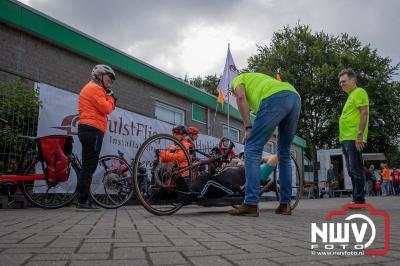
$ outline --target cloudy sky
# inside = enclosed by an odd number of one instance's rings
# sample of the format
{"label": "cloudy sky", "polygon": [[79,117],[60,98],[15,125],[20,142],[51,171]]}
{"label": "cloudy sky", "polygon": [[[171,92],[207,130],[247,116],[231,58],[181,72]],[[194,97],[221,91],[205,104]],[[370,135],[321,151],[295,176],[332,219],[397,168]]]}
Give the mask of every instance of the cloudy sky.
{"label": "cloudy sky", "polygon": [[269,44],[273,32],[281,29],[285,25],[294,25],[299,21],[303,24],[309,24],[314,31],[323,31],[334,35],[345,32],[360,39],[363,44],[368,44],[377,49],[381,56],[390,57],[394,63],[400,62],[400,1],[396,0],[253,0],[118,0],[111,1],[98,0],[20,0],[24,3],[42,12],[137,58],[178,77],[214,74],[220,75],[223,71],[228,43],[231,43],[231,51],[238,69],[247,67],[247,59],[256,52],[256,44]]}

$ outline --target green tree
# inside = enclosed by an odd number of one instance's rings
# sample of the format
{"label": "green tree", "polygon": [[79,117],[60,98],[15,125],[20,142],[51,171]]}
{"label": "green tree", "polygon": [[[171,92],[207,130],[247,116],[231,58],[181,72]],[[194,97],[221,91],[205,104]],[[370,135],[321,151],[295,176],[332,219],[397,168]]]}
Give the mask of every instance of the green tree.
{"label": "green tree", "polygon": [[196,87],[204,90],[213,95],[218,95],[217,88],[220,78],[215,74],[213,75],[207,75],[207,76],[203,78],[200,76],[195,77],[193,78],[189,78],[185,77],[185,79],[188,79],[190,84]]}
{"label": "green tree", "polygon": [[203,83],[203,88],[208,92],[216,96],[218,95],[217,89],[220,78],[215,74],[213,75],[208,75],[204,78]]}
{"label": "green tree", "polygon": [[337,36],[330,35],[323,32],[313,33],[308,25],[297,25],[293,27],[286,26],[280,31],[274,33],[270,45],[258,45],[258,52],[248,59],[248,70],[260,72],[274,76],[277,69],[281,69],[281,77],[283,81],[288,81],[297,88],[302,98],[302,111],[298,127],[298,133],[307,140],[308,148],[307,152],[312,160],[316,159],[316,150],[325,147],[330,148],[338,146],[338,120],[347,96],[339,87],[337,75],[343,68],[353,68],[358,75],[358,85],[366,89],[370,98],[370,120],[368,144],[365,152],[385,152],[392,161],[398,154],[397,146],[400,130],[400,107],[398,103],[400,96],[400,85],[392,80],[399,68],[399,64],[393,65],[389,58],[379,56],[376,49],[372,49],[370,45],[364,45],[355,37],[351,37],[344,33]]}
{"label": "green tree", "polygon": [[15,83],[10,83],[0,82],[0,118],[5,119],[8,123],[0,122],[0,172],[15,171],[16,161],[19,155],[21,141],[18,137],[18,135],[25,135],[36,136],[37,129],[39,108],[41,104],[39,100],[39,92],[36,90],[31,88],[21,80]]}
{"label": "green tree", "polygon": [[203,81],[201,77],[202,76],[196,76],[198,77],[190,78],[189,79],[189,83],[195,87],[200,88],[202,88],[202,85]]}

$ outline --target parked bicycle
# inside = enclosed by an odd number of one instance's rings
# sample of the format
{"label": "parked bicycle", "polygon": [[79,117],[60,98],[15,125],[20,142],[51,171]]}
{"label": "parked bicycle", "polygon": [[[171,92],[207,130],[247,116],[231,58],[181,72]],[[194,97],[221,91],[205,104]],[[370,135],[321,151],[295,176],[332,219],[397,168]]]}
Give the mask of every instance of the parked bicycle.
{"label": "parked bicycle", "polygon": [[[13,204],[13,196],[19,187],[24,196],[32,205],[46,209],[54,209],[63,207],[72,203],[76,196],[77,180],[81,167],[81,163],[76,155],[72,153],[73,138],[71,136],[59,135],[52,135],[41,137],[20,136],[18,137],[26,141],[26,145],[22,145],[20,155],[17,160],[17,172],[14,174],[0,174],[0,193],[8,197],[8,205]],[[130,166],[123,157],[121,152],[118,156],[112,155],[102,156],[99,160],[99,164],[94,175],[90,191],[92,200],[103,208],[117,208],[125,204],[133,196],[132,181],[132,171]]]}
{"label": "parked bicycle", "polygon": [[[146,210],[156,215],[172,215],[189,202],[182,201],[182,198],[192,198],[191,203],[206,207],[213,206],[235,206],[241,204],[244,199],[244,191],[235,191],[216,180],[209,180],[201,193],[184,190],[182,190],[182,178],[189,188],[196,179],[200,168],[207,165],[207,170],[214,177],[229,167],[224,168],[227,162],[228,155],[235,145],[231,142],[224,155],[210,155],[203,153],[206,158],[192,162],[192,157],[183,145],[176,139],[170,135],[166,134],[157,134],[147,139],[141,146],[137,152],[133,167],[134,173],[133,181],[135,192],[139,201]],[[292,169],[294,173],[292,187],[291,208],[294,209],[298,204],[302,190],[302,179],[296,162],[292,157]],[[273,176],[263,183],[260,190],[260,194],[268,193],[275,194],[274,199],[279,201],[279,174],[276,169]],[[167,151],[174,146],[174,153],[184,154],[185,162],[175,162],[171,164],[162,164],[160,158],[160,152]],[[218,197],[209,197],[211,189],[221,192]]]}

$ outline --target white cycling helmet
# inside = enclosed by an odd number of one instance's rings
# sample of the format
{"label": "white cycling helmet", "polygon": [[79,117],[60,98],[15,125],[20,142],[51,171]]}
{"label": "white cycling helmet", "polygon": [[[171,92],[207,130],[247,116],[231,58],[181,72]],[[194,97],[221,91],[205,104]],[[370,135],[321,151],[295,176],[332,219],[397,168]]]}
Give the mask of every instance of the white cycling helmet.
{"label": "white cycling helmet", "polygon": [[108,66],[103,64],[99,64],[94,67],[91,73],[92,79],[95,80],[102,80],[102,75],[106,74],[111,75],[111,76],[115,81],[115,74],[112,68]]}

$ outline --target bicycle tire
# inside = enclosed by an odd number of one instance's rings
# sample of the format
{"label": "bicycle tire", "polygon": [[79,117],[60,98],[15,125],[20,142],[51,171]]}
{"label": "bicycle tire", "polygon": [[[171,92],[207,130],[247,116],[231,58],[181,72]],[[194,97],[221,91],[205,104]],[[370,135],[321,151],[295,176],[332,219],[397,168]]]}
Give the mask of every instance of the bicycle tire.
{"label": "bicycle tire", "polygon": [[[302,175],[301,177],[300,172],[297,162],[291,155],[291,162],[293,162],[295,168],[296,180],[294,186],[292,181],[292,193],[290,205],[291,209],[294,210],[297,206],[298,204],[303,191],[302,187],[303,187]],[[275,192],[277,200],[279,201],[280,197],[279,182],[277,171],[275,168],[274,174],[274,178]],[[297,189],[296,192],[297,192],[294,197],[293,195],[293,188]],[[293,181],[293,177],[292,175],[292,179]]]}
{"label": "bicycle tire", "polygon": [[[96,171],[93,176],[91,185],[90,194],[94,202],[101,207],[108,209],[115,209],[124,205],[132,198],[133,192],[133,173],[131,168],[127,162],[121,157],[113,155],[108,155],[100,157]],[[95,193],[94,189],[98,191],[100,186],[100,193]],[[97,184],[97,180],[102,183]]]}
{"label": "bicycle tire", "polygon": [[[21,191],[26,199],[33,205],[40,208],[47,209],[55,209],[60,208],[66,206],[72,202],[76,196],[77,192],[77,180],[80,168],[74,163],[70,161],[70,176],[66,182],[59,182],[54,186],[48,189],[47,180],[31,181],[21,181],[20,185]],[[23,171],[23,175],[27,175],[33,171],[41,170],[43,174],[42,162],[35,157],[32,159],[32,163]],[[70,192],[66,193],[61,193],[67,187]]]}
{"label": "bicycle tire", "polygon": [[[159,171],[154,165],[154,159],[153,164],[143,168],[143,163],[155,158],[156,161],[158,157],[150,157],[141,158],[152,152],[156,153],[156,149],[153,147],[161,147],[163,140],[165,143],[165,148],[163,145],[162,149],[167,149],[167,143],[173,144],[179,147],[184,153],[188,166],[191,166],[191,159],[185,147],[176,139],[170,135],[166,134],[157,134],[147,139],[140,147],[136,155],[134,163],[134,183],[135,193],[139,201],[144,208],[151,213],[160,216],[171,215],[179,210],[184,205],[177,201],[168,199],[169,196],[174,193],[165,189],[161,186],[157,187],[157,182],[153,178],[154,175],[158,175]],[[188,177],[191,181],[192,171],[190,168]]]}

